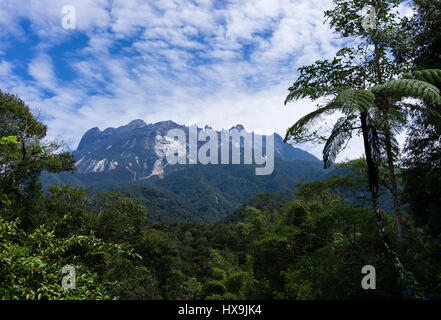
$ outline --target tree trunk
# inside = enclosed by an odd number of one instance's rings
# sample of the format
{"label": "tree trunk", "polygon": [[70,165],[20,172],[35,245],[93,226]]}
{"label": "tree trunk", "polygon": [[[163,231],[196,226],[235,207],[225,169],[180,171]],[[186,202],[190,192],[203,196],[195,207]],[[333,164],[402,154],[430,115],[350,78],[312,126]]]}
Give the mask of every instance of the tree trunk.
{"label": "tree trunk", "polygon": [[[397,232],[400,243],[403,239],[403,234],[401,222],[401,212],[398,197],[398,191],[395,174],[393,157],[391,143],[391,139],[389,123],[385,133],[385,140],[388,166],[389,170],[391,189],[392,196],[393,200],[394,210],[397,228]],[[375,66],[377,78],[379,84],[383,83],[381,67],[380,58],[380,50],[378,44],[376,40],[374,40],[375,52]],[[385,117],[388,117],[389,109],[389,103],[387,99],[382,99],[378,102],[380,109]]]}
{"label": "tree trunk", "polygon": [[364,144],[366,158],[367,164],[368,178],[370,190],[372,197],[372,202],[375,215],[376,222],[380,237],[386,249],[388,255],[394,263],[395,268],[400,275],[404,276],[406,272],[399,258],[396,253],[393,249],[390,240],[385,231],[383,222],[379,206],[378,193],[379,188],[378,167],[376,163],[373,158],[372,150],[370,142],[369,134],[369,130],[367,122],[367,112],[362,112],[360,117],[362,129]]}
{"label": "tree trunk", "polygon": [[390,132],[387,130],[385,137],[386,141],[386,149],[389,172],[391,187],[391,193],[392,193],[394,209],[397,228],[397,232],[400,243],[403,239],[403,234],[401,220],[401,212],[398,197],[398,193],[397,182],[396,182],[392,151],[391,142]]}

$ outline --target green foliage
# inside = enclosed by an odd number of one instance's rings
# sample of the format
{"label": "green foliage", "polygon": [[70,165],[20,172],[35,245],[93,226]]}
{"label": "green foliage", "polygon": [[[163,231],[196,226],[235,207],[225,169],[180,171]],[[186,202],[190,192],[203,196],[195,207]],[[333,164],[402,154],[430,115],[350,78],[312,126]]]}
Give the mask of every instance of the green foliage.
{"label": "green foliage", "polygon": [[104,193],[98,195],[95,206],[98,211],[97,232],[98,236],[107,241],[110,241],[116,243],[126,242],[133,243],[135,238],[140,236],[142,228],[148,211],[133,200],[125,198],[119,194],[110,194]]}
{"label": "green foliage", "polygon": [[427,82],[419,80],[409,79],[400,79],[398,80],[392,80],[386,83],[374,86],[371,90],[374,94],[380,97],[401,97],[399,98],[407,97],[420,98],[426,102],[430,104],[441,104],[440,90],[433,85]]}
{"label": "green foliage", "polygon": [[335,105],[339,107],[341,111],[347,114],[352,115],[355,111],[366,112],[374,105],[375,99],[375,95],[371,92],[367,90],[360,89],[356,90],[352,90],[346,89],[338,94],[334,101]]}
{"label": "green foliage", "polygon": [[382,30],[393,30],[397,19],[397,7],[403,1],[399,0],[379,0],[374,2],[367,0],[357,0],[353,1],[341,0],[333,0],[333,9],[325,11],[325,15],[326,19],[334,29],[337,32],[341,34],[345,37],[352,37],[350,36],[361,37],[366,36],[371,31],[365,30],[362,26],[362,20],[366,17],[366,12],[362,10],[369,5],[373,5],[376,10],[376,19],[377,29]]}
{"label": "green foliage", "polygon": [[[278,172],[276,180],[262,180],[268,185],[265,193],[256,196],[257,181],[244,178],[239,168],[227,175],[221,168],[214,173],[215,187],[206,181],[211,177],[199,167],[185,173],[179,172],[176,184],[170,193],[152,189],[131,187],[121,190],[133,200],[116,193],[96,193],[67,186],[53,186],[43,193],[38,181],[41,171],[72,170],[73,159],[69,153],[57,153],[58,144],[44,144],[46,126],[37,120],[19,97],[0,93],[0,299],[364,299],[439,299],[441,292],[441,211],[441,171],[440,132],[433,124],[439,115],[432,103],[438,103],[439,69],[438,51],[434,50],[440,34],[435,32],[441,20],[428,21],[439,14],[435,9],[439,1],[417,0],[417,16],[402,25],[419,27],[415,30],[417,47],[405,52],[407,43],[393,50],[406,58],[408,52],[419,55],[411,61],[427,62],[431,69],[406,74],[405,79],[389,81],[376,86],[375,63],[368,46],[374,44],[383,63],[380,67],[385,79],[391,80],[405,71],[405,63],[390,64],[389,50],[402,35],[392,10],[400,1],[376,1],[379,27],[375,33],[361,29],[361,9],[371,1],[334,0],[335,7],[325,13],[331,25],[344,36],[364,36],[367,42],[354,48],[343,48],[332,61],[320,61],[300,69],[300,76],[291,88],[286,102],[302,98],[331,97],[331,102],[299,120],[286,134],[295,140],[326,141],[318,132],[307,131],[319,117],[340,110],[346,115],[339,119],[325,145],[325,164],[329,165],[351,137],[351,132],[359,129],[359,116],[366,121],[371,146],[380,154],[385,136],[404,124],[404,109],[414,111],[402,169],[399,173],[404,198],[408,204],[404,239],[399,242],[400,258],[410,271],[398,277],[390,262],[384,257],[383,244],[374,232],[376,221],[367,205],[369,180],[365,173],[369,163],[364,158],[337,165],[333,175],[312,182],[304,177],[307,168],[296,173],[289,166]],[[254,195],[231,219],[215,224],[185,222],[195,208],[208,213],[218,218]],[[374,265],[377,271],[377,290],[363,290],[360,285],[362,265]],[[62,269],[66,264],[77,268],[76,290],[65,290],[61,287]],[[149,215],[152,208],[161,213],[171,210],[173,217],[188,217],[177,223],[159,223]],[[383,210],[384,228],[394,247],[399,241],[394,233],[395,218]],[[379,163],[376,174],[379,184],[389,188],[388,169]],[[421,98],[426,105],[407,105],[399,101],[404,97]],[[283,186],[282,190],[297,185],[294,193],[270,193],[279,190],[274,184]],[[194,184],[192,191],[181,191],[184,184]],[[207,204],[214,199],[220,208],[212,208]],[[385,107],[385,98],[391,108],[384,114]],[[166,186],[173,183],[165,180],[158,185]],[[361,63],[355,63],[359,57],[368,57]],[[152,197],[160,197],[162,201],[152,202]],[[289,174],[292,180],[281,179]],[[427,64],[417,64],[419,70]]]}
{"label": "green foliage", "polygon": [[345,47],[337,52],[336,56],[332,61],[326,60],[320,60],[309,66],[303,66],[298,69],[299,75],[297,79],[292,86],[288,89],[290,93],[285,100],[285,104],[299,99],[308,98],[316,100],[324,96],[335,96],[346,89],[355,88],[364,88],[369,77],[368,68],[362,65],[354,64],[353,61],[357,55],[365,54],[365,49],[361,47],[355,48],[351,48]]}
{"label": "green foliage", "polygon": [[321,107],[298,120],[293,126],[288,129],[285,137],[284,141],[292,140],[293,142],[298,143],[309,141],[316,141],[321,139],[316,137],[318,132],[308,133],[307,126],[313,125],[318,120],[320,116],[324,115],[328,115],[333,113],[338,110],[338,106],[332,103],[331,103],[323,107]]}
{"label": "green foliage", "polygon": [[[329,166],[352,136],[352,130],[358,130],[362,133],[367,165],[367,173],[373,208],[379,232],[388,255],[401,276],[405,274],[404,266],[390,244],[389,236],[385,233],[379,207],[380,169],[384,161],[389,168],[390,190],[393,198],[394,210],[396,217],[398,234],[401,242],[403,238],[400,207],[398,196],[398,188],[395,177],[395,161],[398,149],[394,133],[403,128],[406,118],[403,111],[397,108],[401,99],[408,97],[418,98],[429,104],[441,105],[440,89],[427,82],[413,79],[394,79],[394,76],[405,74],[409,66],[401,60],[401,66],[390,58],[390,54],[397,48],[389,38],[403,38],[405,32],[400,30],[396,12],[391,10],[398,7],[400,1],[377,1],[373,4],[369,1],[356,1],[334,0],[334,8],[325,12],[325,15],[334,29],[344,37],[356,37],[360,44],[355,48],[345,48],[344,51],[350,53],[348,61],[342,65],[336,63],[329,65],[327,61],[319,61],[308,67],[299,69],[301,75],[289,89],[290,93],[284,103],[297,99],[307,97],[314,99],[331,96],[334,100],[326,106],[342,112],[347,116],[338,120],[328,138],[324,138],[316,131],[310,132],[312,123],[324,112],[312,112],[295,123],[287,132],[285,141],[292,139],[296,142],[313,141],[326,142],[323,154],[325,168]],[[441,128],[441,117],[437,111],[417,105],[405,104],[405,107],[427,114],[430,121]],[[363,17],[360,12],[369,5],[371,10],[376,10],[375,28],[368,29],[363,24]],[[356,70],[364,83],[360,87],[360,81],[349,83],[344,77],[335,75],[344,74],[348,67],[357,65],[361,68]],[[326,79],[333,79],[333,89],[329,89],[326,85],[320,89],[315,82],[317,78]],[[417,75],[429,77],[430,70]],[[356,125],[358,117],[360,125]]]}
{"label": "green foliage", "polygon": [[0,182],[0,192],[6,195],[16,209],[11,218],[20,217],[22,223],[30,227],[37,224],[26,212],[36,205],[36,199],[41,196],[39,185],[39,174],[45,170],[56,172],[74,169],[74,158],[70,153],[61,151],[61,145],[54,142],[44,142],[47,128],[43,123],[39,122],[22,100],[16,96],[0,91]]}
{"label": "green foliage", "polygon": [[[72,236],[67,239],[56,237],[53,230],[56,226],[42,225],[31,233],[27,233],[19,228],[19,221],[6,221],[0,217],[0,243],[1,247],[0,254],[0,298],[6,299],[110,299],[109,290],[116,284],[110,281],[102,274],[97,273],[94,269],[89,268],[88,261],[95,255],[113,254],[122,256],[131,254],[121,246],[108,244],[103,242],[92,234],[85,236]],[[75,290],[65,290],[61,287],[62,269],[63,265],[75,265],[78,275]]]}
{"label": "green foliage", "polygon": [[17,146],[19,143],[16,136],[8,136],[4,137],[1,137],[0,140],[0,145],[13,145]]}
{"label": "green foliage", "polygon": [[439,53],[439,49],[441,46],[441,13],[439,9],[441,4],[440,0],[415,0],[413,3],[413,10],[415,14],[409,18],[403,19],[399,27],[405,31],[405,36],[399,38],[395,41],[394,54],[398,61],[408,61],[417,69],[441,68]]}
{"label": "green foliage", "polygon": [[413,273],[409,272],[404,275],[400,276],[398,280],[399,284],[402,288],[407,288],[407,290],[401,292],[402,295],[406,298],[414,299],[414,298],[418,299],[422,299],[424,298],[424,294],[421,290],[420,286]]}
{"label": "green foliage", "polygon": [[203,288],[201,283],[194,277],[190,277],[184,284],[186,293],[185,291],[185,293],[188,298],[192,300],[199,299]]}
{"label": "green foliage", "polygon": [[427,119],[421,116],[414,116],[415,121],[410,128],[410,133],[407,139],[405,147],[406,156],[403,160],[403,164],[405,168],[402,175],[404,188],[403,193],[404,199],[410,206],[409,211],[411,212],[417,226],[424,229],[433,236],[438,236],[441,232],[441,132],[431,125],[427,125]]}
{"label": "green foliage", "polygon": [[424,70],[414,71],[410,73],[404,74],[404,78],[410,79],[414,79],[422,81],[435,85],[439,86],[441,83],[441,70],[439,69],[426,69]]}
{"label": "green foliage", "polygon": [[323,149],[323,159],[325,168],[329,168],[344,147],[346,143],[352,136],[352,132],[356,121],[356,117],[352,116],[347,118],[345,117],[338,119],[329,137],[326,141],[325,145]]}
{"label": "green foliage", "polygon": [[[420,80],[406,79],[394,80],[375,86],[369,90],[361,90],[363,89],[352,90],[346,89],[337,94],[336,98],[329,104],[314,111],[308,114],[299,120],[291,127],[287,131],[285,141],[291,140],[297,143],[309,141],[325,141],[325,145],[323,151],[324,167],[328,169],[339,153],[344,149],[346,142],[352,138],[352,132],[360,126],[357,123],[357,115],[363,112],[370,112],[371,107],[375,106],[376,100],[382,97],[391,98],[402,98],[407,97],[420,98],[426,102],[441,105],[441,99],[440,90],[432,84]],[[310,133],[307,129],[318,121],[323,114],[328,114],[338,110],[348,115],[345,117],[339,118],[327,139],[318,136],[317,131]],[[441,128],[441,115],[435,110],[419,106],[415,104],[405,106],[426,114],[431,122]],[[383,130],[389,130],[389,122],[385,127],[381,118],[377,124],[379,134]],[[418,74],[427,74],[422,71]],[[433,72],[427,71],[428,75]]]}

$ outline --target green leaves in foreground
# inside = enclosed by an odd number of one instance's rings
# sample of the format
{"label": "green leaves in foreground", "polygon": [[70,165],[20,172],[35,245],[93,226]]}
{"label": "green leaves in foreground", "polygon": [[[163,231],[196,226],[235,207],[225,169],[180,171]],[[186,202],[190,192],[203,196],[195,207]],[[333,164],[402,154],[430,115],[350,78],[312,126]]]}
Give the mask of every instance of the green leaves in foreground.
{"label": "green leaves in foreground", "polygon": [[[90,267],[91,264],[100,265],[107,265],[109,257],[137,257],[132,250],[127,250],[124,245],[106,243],[97,238],[93,234],[72,236],[65,238],[61,238],[55,235],[54,228],[60,221],[46,225],[42,225],[30,233],[20,229],[18,220],[8,221],[0,217],[0,299],[30,299],[34,300],[71,299],[109,299],[114,298],[109,292],[116,286],[116,282],[111,281],[97,270]],[[60,284],[63,277],[62,268],[66,265],[74,265],[77,271],[76,290],[64,290]]]}
{"label": "green leaves in foreground", "polygon": [[[351,137],[352,124],[355,124],[354,116],[363,112],[369,112],[369,108],[376,106],[376,100],[380,98],[390,98],[400,100],[404,98],[415,98],[420,99],[431,105],[441,105],[441,99],[440,90],[433,84],[439,84],[441,77],[441,70],[435,69],[417,71],[406,75],[407,78],[394,80],[381,84],[375,86],[369,90],[361,89],[352,90],[348,89],[342,90],[332,102],[308,114],[300,119],[291,127],[287,131],[284,141],[291,140],[296,143],[300,143],[308,141],[327,141],[323,151],[325,167],[329,166],[329,161],[333,161],[343,146],[345,141]],[[338,110],[347,115],[347,119],[341,118],[335,125],[331,134],[328,139],[319,136],[317,131],[309,132],[308,130],[319,120],[321,116],[335,112]],[[415,103],[404,105],[426,115],[430,122],[441,129],[441,114],[436,110],[422,107]],[[286,99],[285,103],[299,97],[295,92],[291,92]]]}
{"label": "green leaves in foreground", "polygon": [[404,78],[409,79],[414,79],[427,82],[434,85],[440,85],[441,83],[441,70],[439,69],[427,69],[425,70],[415,71],[404,75]]}
{"label": "green leaves in foreground", "polygon": [[319,119],[319,117],[325,114],[329,114],[335,112],[338,108],[332,103],[331,103],[323,107],[321,107],[298,120],[292,127],[288,128],[284,141],[292,139],[296,142],[302,142],[303,140],[307,140],[308,137],[313,138],[314,134],[307,134],[307,126],[313,125],[313,123]]}
{"label": "green leaves in foreground", "polygon": [[[324,138],[317,137],[317,132],[308,133],[308,127],[312,126],[323,115],[332,113],[336,111],[340,111],[344,113],[353,120],[354,114],[358,114],[359,112],[366,111],[375,104],[375,96],[372,92],[363,89],[353,90],[346,89],[340,92],[335,99],[331,103],[312,112],[303,117],[299,120],[291,127],[287,131],[285,138],[285,142],[292,139],[293,141],[298,143],[300,142],[318,140],[327,140]],[[333,140],[341,136],[337,132],[333,132]],[[345,129],[347,132],[353,130],[346,125]],[[338,129],[338,127],[334,127],[334,131]]]}
{"label": "green leaves in foreground", "polygon": [[430,83],[424,81],[412,79],[401,79],[397,80],[392,80],[386,83],[374,86],[371,90],[377,97],[384,97],[403,98],[408,97],[421,99],[427,103],[432,104],[441,104],[440,90],[436,87]]}
{"label": "green leaves in foreground", "polygon": [[372,92],[363,89],[353,90],[347,89],[349,90],[344,90],[336,97],[335,102],[336,106],[340,108],[343,113],[349,114],[353,113],[357,111],[366,111],[375,104],[375,96]]}

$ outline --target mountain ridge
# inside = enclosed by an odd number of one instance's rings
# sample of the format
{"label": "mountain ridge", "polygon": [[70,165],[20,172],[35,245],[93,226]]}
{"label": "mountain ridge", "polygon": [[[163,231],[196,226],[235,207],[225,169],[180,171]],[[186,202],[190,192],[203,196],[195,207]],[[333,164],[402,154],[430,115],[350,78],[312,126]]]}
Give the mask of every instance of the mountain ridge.
{"label": "mountain ridge", "polygon": [[[164,158],[170,143],[166,135],[169,129],[181,129],[187,132],[189,127],[170,121],[164,121],[148,124],[138,118],[121,127],[101,130],[97,127],[89,129],[83,136],[77,148],[73,153],[76,159],[77,172],[56,174],[44,173],[42,178],[44,187],[60,183],[65,183],[77,187],[83,187],[100,191],[116,191],[135,200],[148,208],[150,220],[161,222],[189,221],[209,223],[219,221],[245,203],[252,197],[261,192],[287,192],[295,187],[298,183],[319,179],[325,174],[321,161],[304,150],[285,144],[278,134],[274,134],[274,171],[270,175],[259,176],[255,174],[256,164],[244,165],[204,165],[199,163],[190,165],[167,165]],[[231,129],[245,130],[243,125],[238,124]],[[241,154],[243,158],[244,144],[241,140]],[[266,145],[262,143],[264,150]]]}
{"label": "mountain ridge", "polygon": [[[175,145],[167,136],[167,132],[172,129],[180,129],[188,133],[189,127],[178,124],[170,120],[149,124],[140,119],[136,119],[126,125],[115,128],[109,127],[102,131],[97,127],[92,128],[84,134],[77,148],[73,153],[77,161],[75,165],[78,173],[85,173],[111,171],[119,168],[130,172],[135,180],[148,178],[155,175],[162,177],[175,170],[169,168],[165,171],[166,164],[164,159],[166,155]],[[282,137],[275,133],[274,138],[275,156],[287,161],[301,160],[316,161],[321,161],[306,151],[283,143]],[[230,128],[247,132],[243,126],[239,124]],[[219,140],[221,131],[215,131]]]}

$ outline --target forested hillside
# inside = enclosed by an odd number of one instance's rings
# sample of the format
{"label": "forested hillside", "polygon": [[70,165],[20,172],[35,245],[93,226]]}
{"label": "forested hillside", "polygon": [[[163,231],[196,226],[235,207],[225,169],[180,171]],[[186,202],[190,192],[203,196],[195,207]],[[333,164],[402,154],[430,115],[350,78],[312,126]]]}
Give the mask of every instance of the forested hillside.
{"label": "forested hillside", "polygon": [[[261,192],[273,192],[292,189],[297,183],[309,181],[318,179],[332,170],[324,170],[321,161],[285,161],[281,159],[275,159],[275,168],[273,174],[266,176],[255,176],[255,165],[203,165],[183,166],[179,169],[170,173],[163,178],[153,177],[134,182],[112,179],[100,181],[107,173],[72,174],[68,173],[57,174],[43,173],[43,184],[44,188],[61,183],[66,183],[78,187],[88,187],[97,191],[116,191],[136,200],[148,208],[154,221],[216,222],[223,218],[244,203],[251,197]],[[89,181],[95,182],[91,187]]]}
{"label": "forested hillside", "polygon": [[[19,96],[0,90],[0,299],[50,300],[55,299],[166,299],[192,300],[283,299],[402,299],[441,300],[441,64],[439,45],[441,32],[440,1],[418,0],[413,3],[415,15],[400,19],[395,12],[399,1],[376,0],[377,18],[375,29],[363,27],[360,10],[371,1],[333,0],[333,9],[325,12],[325,17],[338,36],[349,40],[333,60],[320,60],[299,69],[284,103],[307,98],[319,103],[315,111],[293,121],[285,136],[285,143],[315,142],[323,144],[323,161],[276,159],[274,172],[267,176],[255,176],[254,167],[241,165],[183,166],[164,175],[130,182],[132,175],[122,177],[104,169],[96,182],[91,181],[97,172],[84,172],[86,180],[73,173],[81,163],[59,143],[47,139],[47,127]],[[336,161],[348,140],[357,135],[363,140],[364,157],[344,162]],[[362,268],[369,265],[376,269],[376,289],[368,291],[361,286]],[[76,288],[67,290],[62,287],[65,265],[76,269]],[[335,112],[340,116],[329,133],[321,132],[320,121]],[[81,147],[104,133],[94,130],[84,137]],[[399,148],[397,134],[408,132],[404,148]],[[106,144],[95,143],[104,151],[113,149]],[[145,128],[138,120],[132,126]],[[154,165],[155,159],[144,159]],[[96,167],[95,158],[89,160]]]}
{"label": "forested hillside", "polygon": [[[220,220],[243,204],[251,197],[261,192],[273,192],[292,189],[298,183],[318,179],[333,170],[324,170],[321,162],[315,157],[307,152],[284,143],[279,135],[275,134],[275,162],[273,175],[256,176],[255,170],[258,166],[254,164],[240,165],[205,165],[201,164],[187,165],[167,165],[164,154],[172,147],[167,137],[167,131],[178,128],[188,131],[188,127],[182,126],[170,121],[164,121],[153,124],[147,124],[141,120],[135,120],[119,128],[109,128],[101,132],[98,128],[91,129],[84,134],[74,155],[76,168],[75,172],[50,173],[46,171],[41,175],[44,189],[60,183],[100,191],[118,191],[148,207],[152,221],[173,222],[215,222]],[[241,146],[239,150],[243,160],[245,138],[240,139]],[[232,140],[229,144],[229,158],[232,156]],[[245,132],[242,125],[231,128]],[[221,144],[219,143],[219,157],[221,154]],[[216,132],[220,142],[221,134]]]}

